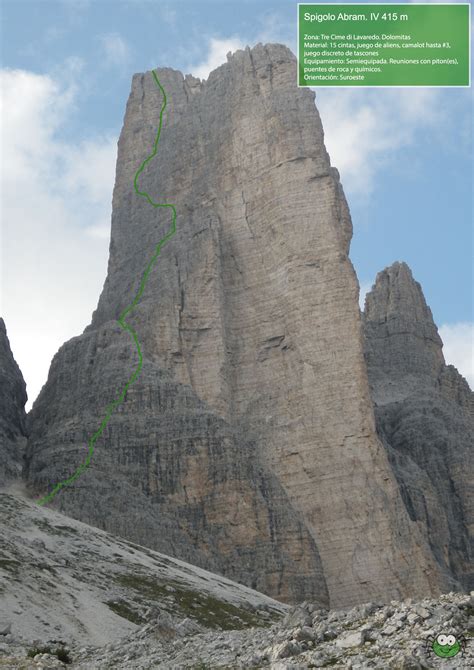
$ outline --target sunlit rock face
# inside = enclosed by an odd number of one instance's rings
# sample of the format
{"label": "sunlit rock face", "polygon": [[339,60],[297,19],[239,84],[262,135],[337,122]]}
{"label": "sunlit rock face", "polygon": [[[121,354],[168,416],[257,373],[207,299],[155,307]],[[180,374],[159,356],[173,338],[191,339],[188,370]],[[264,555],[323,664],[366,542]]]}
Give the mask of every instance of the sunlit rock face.
{"label": "sunlit rock face", "polygon": [[[288,49],[280,45],[257,46],[234,54],[204,82],[163,67],[156,72],[169,98],[158,153],[140,176],[140,187],[156,201],[176,205],[178,230],[162,251],[139,304],[128,319],[139,336],[144,358],[144,369],[98,441],[91,468],[74,485],[62,491],[54,503],[70,515],[226,575],[283,600],[311,599],[336,606],[428,594],[447,587],[446,577],[436,561],[425,533],[408,509],[388,454],[377,434],[365,362],[357,279],[348,255],[353,226],[337,171],[331,166],[313,93],[296,87],[296,60]],[[133,191],[134,173],[153,145],[163,99],[150,73],[135,75],[119,142],[108,273],[96,312],[84,334],[64,344],[53,361],[49,377],[29,419],[30,437],[26,475],[32,489],[43,494],[73,470],[87,452],[87,440],[99,426],[108,406],[138,365],[135,345],[116,323],[117,316],[131,302],[156,244],[170,228],[170,210],[156,209]]]}

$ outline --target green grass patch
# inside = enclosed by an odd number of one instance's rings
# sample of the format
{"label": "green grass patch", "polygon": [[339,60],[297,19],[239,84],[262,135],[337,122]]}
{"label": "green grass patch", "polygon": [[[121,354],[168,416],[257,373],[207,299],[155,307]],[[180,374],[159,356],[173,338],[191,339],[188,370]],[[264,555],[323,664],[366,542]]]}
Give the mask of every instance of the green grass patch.
{"label": "green grass patch", "polygon": [[0,569],[16,574],[17,574],[18,571],[20,567],[20,563],[18,561],[11,559],[2,559],[4,558],[0,559]]}
{"label": "green grass patch", "polygon": [[39,654],[47,654],[55,656],[62,662],[66,664],[71,664],[72,660],[67,649],[63,646],[54,648],[50,646],[41,646],[37,647],[34,647],[28,650],[27,657],[32,658]]}
{"label": "green grass patch", "polygon": [[171,593],[166,588],[167,584],[159,584],[149,577],[138,574],[122,574],[115,577],[121,586],[135,590],[143,597],[161,603],[166,599],[173,599],[176,606],[176,613],[183,617],[190,617],[207,628],[225,630],[243,629],[253,627],[265,627],[270,625],[276,617],[272,616],[265,620],[255,612],[248,611],[240,607],[216,598],[211,595],[184,588],[182,584],[174,582],[169,583],[175,590]]}
{"label": "green grass patch", "polygon": [[140,625],[144,624],[145,620],[123,600],[116,601],[107,601],[105,604],[115,613],[125,619],[135,624]]}

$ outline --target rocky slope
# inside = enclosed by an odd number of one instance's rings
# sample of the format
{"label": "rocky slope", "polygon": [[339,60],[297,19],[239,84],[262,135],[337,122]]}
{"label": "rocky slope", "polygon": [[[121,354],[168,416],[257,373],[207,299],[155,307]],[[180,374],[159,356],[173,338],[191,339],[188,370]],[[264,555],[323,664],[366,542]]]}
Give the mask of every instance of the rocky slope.
{"label": "rocky slope", "polygon": [[[93,528],[29,501],[17,483],[15,491],[0,494],[0,668],[6,670],[50,670],[57,669],[106,670],[204,668],[210,669],[267,668],[282,670],[332,667],[347,670],[379,669],[416,670],[441,666],[449,670],[473,667],[474,595],[450,594],[417,602],[366,603],[351,609],[329,611],[306,601],[293,609],[235,582]],[[432,642],[439,634],[454,635],[462,642],[463,651],[453,659],[437,659],[432,650]]]}
{"label": "rocky slope", "polygon": [[[474,596],[450,594],[417,602],[366,603],[351,609],[327,611],[318,604],[303,603],[293,609],[225,578],[129,542],[40,506],[24,497],[18,486],[15,492],[0,494],[0,668],[7,670],[48,670],[63,668],[87,670],[209,668],[270,668],[280,670],[333,667],[348,670],[380,669],[412,670],[441,667],[450,670],[473,667]],[[455,635],[462,643],[463,651],[453,659],[439,659],[433,653],[431,644],[438,634]]]}
{"label": "rocky slope", "polygon": [[[80,646],[105,645],[122,638],[148,623],[156,624],[162,619],[183,632],[190,633],[264,625],[281,617],[287,608],[269,597],[198,568],[131,543],[42,507],[16,493],[0,493],[0,631],[12,636],[7,642],[16,639],[39,640],[45,644],[53,639]],[[1,656],[6,650],[0,646],[0,667],[4,667]]]}
{"label": "rocky slope", "polygon": [[25,383],[20,370],[13,357],[6,331],[4,320],[0,317],[0,486],[6,484],[9,480],[18,478],[21,474],[24,452],[26,445],[26,423],[25,404],[27,399]]}
{"label": "rocky slope", "polygon": [[[229,631],[218,634],[210,632],[185,636],[174,633],[169,641],[159,638],[160,625],[152,625],[114,644],[108,649],[85,650],[76,655],[76,667],[85,670],[91,668],[128,670],[134,666],[144,670],[189,668],[238,670],[269,668],[273,670],[308,670],[312,668],[333,668],[341,670],[364,670],[371,668],[378,670],[419,670],[439,667],[448,670],[459,670],[473,667],[474,655],[472,640],[474,620],[474,597],[457,594],[448,594],[436,600],[393,602],[385,606],[373,603],[367,603],[352,609],[327,611],[307,602],[289,611],[283,619],[269,628],[256,628],[239,631]],[[439,658],[433,653],[432,642],[439,634],[452,635],[461,641],[463,649],[455,658]]]}
{"label": "rocky slope", "polygon": [[[11,670],[49,670],[61,668],[88,670],[219,669],[269,668],[282,670],[332,667],[347,670],[417,670],[440,667],[450,670],[473,667],[474,596],[450,594],[417,602],[366,603],[351,609],[328,611],[308,602],[291,609],[262,595],[210,573],[114,537],[14,496],[2,495],[0,501],[2,537],[6,538],[9,559],[0,562],[1,586],[0,604],[9,608],[0,612],[0,668]],[[463,648],[454,658],[440,659],[433,652],[432,643],[439,634],[454,635]]]}
{"label": "rocky slope", "polygon": [[453,366],[446,366],[442,351],[442,343],[420,286],[405,263],[396,263],[378,274],[373,290],[366,297],[364,323],[366,357],[378,431],[387,451],[410,517],[423,529],[437,562],[454,587],[474,588],[472,537],[474,523],[472,449],[474,442],[474,396],[465,380]]}
{"label": "rocky slope", "polygon": [[[92,467],[73,487],[63,490],[55,503],[68,514],[207,567],[286,600],[327,599],[335,606],[360,602],[368,597],[386,599],[433,592],[448,586],[416,521],[408,513],[385,450],[377,436],[364,359],[357,281],[348,253],[352,227],[342,188],[324,147],[323,131],[312,92],[296,87],[296,60],[287,48],[274,44],[236,52],[204,82],[163,67],[157,72],[170,100],[157,158],[141,176],[141,186],[157,200],[176,204],[177,233],[163,250],[132,320],[145,356],[145,368],[98,443]],[[169,211],[155,210],[133,191],[133,175],[152,145],[162,100],[150,73],[135,75],[119,143],[108,276],[90,328],[63,346],[52,363],[49,379],[30,416],[27,479],[33,491],[45,493],[84,458],[86,438],[96,430],[108,405],[138,364],[134,346],[116,324],[117,315],[132,299],[154,246],[170,227]]]}

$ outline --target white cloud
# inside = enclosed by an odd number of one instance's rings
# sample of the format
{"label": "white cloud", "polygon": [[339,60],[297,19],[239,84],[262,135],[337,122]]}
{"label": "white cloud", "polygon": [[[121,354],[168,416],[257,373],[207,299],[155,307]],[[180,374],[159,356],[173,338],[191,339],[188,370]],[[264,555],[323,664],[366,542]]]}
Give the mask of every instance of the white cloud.
{"label": "white cloud", "polygon": [[295,54],[297,49],[297,36],[293,26],[288,21],[286,16],[277,12],[272,8],[271,12],[266,13],[259,19],[260,23],[260,28],[254,40],[248,43],[251,44],[260,42],[263,43],[281,43],[287,45]]}
{"label": "white cloud", "polygon": [[68,147],[67,161],[68,169],[64,176],[64,185],[70,194],[81,199],[86,198],[96,206],[110,199],[111,191],[110,189],[114,171],[113,167],[116,153],[115,141],[108,138],[99,140],[87,140],[74,147]]}
{"label": "white cloud", "polygon": [[101,36],[101,42],[106,64],[110,66],[114,66],[121,67],[126,65],[130,59],[130,48],[124,39],[117,33],[109,33]]}
{"label": "white cloud", "polygon": [[439,333],[444,345],[443,351],[446,362],[455,366],[458,370],[467,380],[471,388],[474,389],[474,322],[460,322],[452,324],[444,324],[439,329]]}
{"label": "white cloud", "polygon": [[228,52],[235,52],[236,50],[245,48],[245,42],[236,36],[224,39],[216,38],[210,38],[208,45],[208,53],[204,60],[194,65],[190,65],[188,69],[193,75],[202,79],[207,79],[209,73],[221,65],[226,62],[226,56]]}
{"label": "white cloud", "polygon": [[285,16],[273,10],[256,17],[253,35],[244,38],[239,35],[234,35],[226,38],[214,37],[209,38],[207,54],[203,59],[196,63],[188,66],[187,71],[202,79],[207,79],[209,73],[227,61],[227,53],[232,53],[240,49],[244,49],[247,45],[252,46],[258,43],[283,43],[296,53],[296,35],[289,25]]}
{"label": "white cloud", "polygon": [[62,87],[58,79],[21,70],[0,70],[2,96],[2,153],[1,168],[2,260],[1,313],[5,320],[13,352],[25,378],[31,404],[45,381],[52,356],[63,342],[81,332],[89,321],[105,276],[108,246],[104,231],[109,231],[110,213],[116,149],[116,139],[111,137],[100,137],[76,143],[58,139],[58,133],[65,125],[74,103],[75,89]]}
{"label": "white cloud", "polygon": [[[416,141],[418,131],[440,128],[444,113],[443,106],[439,104],[440,92],[434,89],[378,89],[318,88],[316,102],[321,115],[325,136],[325,142],[333,164],[340,171],[342,182],[350,198],[368,198],[375,188],[378,172],[398,160],[398,152]],[[198,63],[187,68],[195,76],[206,79],[211,71],[226,61],[226,55],[255,42],[290,41],[284,34],[284,25],[273,16],[265,16],[261,21],[260,29],[255,40],[246,40],[237,34],[224,39],[213,37],[209,39],[207,55]]]}
{"label": "white cloud", "polygon": [[378,172],[389,163],[395,160],[399,150],[413,143],[419,130],[438,127],[440,123],[442,106],[438,104],[439,92],[432,89],[382,89],[378,90],[340,89],[316,89],[316,103],[320,112],[325,134],[325,143],[331,158],[331,163],[340,170],[342,183],[351,197],[368,197],[374,190]]}

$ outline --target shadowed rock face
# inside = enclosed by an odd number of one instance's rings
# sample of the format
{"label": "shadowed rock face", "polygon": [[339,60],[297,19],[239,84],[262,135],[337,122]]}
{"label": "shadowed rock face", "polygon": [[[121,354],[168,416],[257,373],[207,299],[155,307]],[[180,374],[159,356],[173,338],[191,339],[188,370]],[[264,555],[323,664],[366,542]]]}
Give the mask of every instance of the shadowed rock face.
{"label": "shadowed rock face", "polygon": [[[140,186],[156,201],[176,204],[178,232],[165,247],[130,320],[139,335],[145,361],[144,370],[103,434],[90,470],[55,501],[68,514],[207,567],[285,599],[326,599],[326,581],[332,606],[431,592],[446,586],[423,535],[408,513],[385,451],[377,437],[363,351],[357,280],[348,253],[353,227],[338,175],[329,162],[313,92],[296,87],[296,59],[284,46],[262,45],[236,53],[205,82],[166,68],[157,71],[169,99],[158,155],[141,176]],[[34,490],[46,492],[84,457],[86,439],[96,430],[107,406],[138,364],[134,347],[115,323],[122,309],[131,302],[153,249],[170,227],[170,211],[156,210],[134,193],[132,177],[153,143],[162,100],[150,72],[134,76],[118,151],[108,275],[92,323],[84,334],[63,346],[53,361],[48,382],[31,413],[27,477]]]}
{"label": "shadowed rock face", "polygon": [[434,556],[454,588],[473,588],[471,539],[473,530],[472,447],[474,440],[474,396],[465,380],[452,365],[446,367],[442,351],[442,343],[420,286],[413,278],[410,270],[405,263],[396,263],[378,274],[374,287],[366,299],[364,319],[366,357],[378,431],[384,443],[410,517],[420,525],[430,544]]}
{"label": "shadowed rock face", "polygon": [[23,463],[23,456],[26,445],[25,430],[26,417],[24,408],[27,400],[26,387],[20,370],[13,357],[8,338],[4,321],[0,317],[0,486],[20,476]]}
{"label": "shadowed rock face", "polygon": [[[145,357],[142,373],[97,444],[91,467],[83,474],[75,486],[65,489],[56,499],[59,509],[78,519],[166,553],[236,578],[240,581],[285,600],[312,598],[327,604],[327,590],[315,542],[274,476],[263,468],[253,445],[208,407],[190,387],[176,382],[170,374]],[[29,417],[30,453],[26,475],[37,491],[49,489],[51,483],[66,479],[85,456],[87,440],[97,429],[105,408],[136,363],[136,354],[119,327],[112,321],[64,344],[53,360],[48,383]]]}

